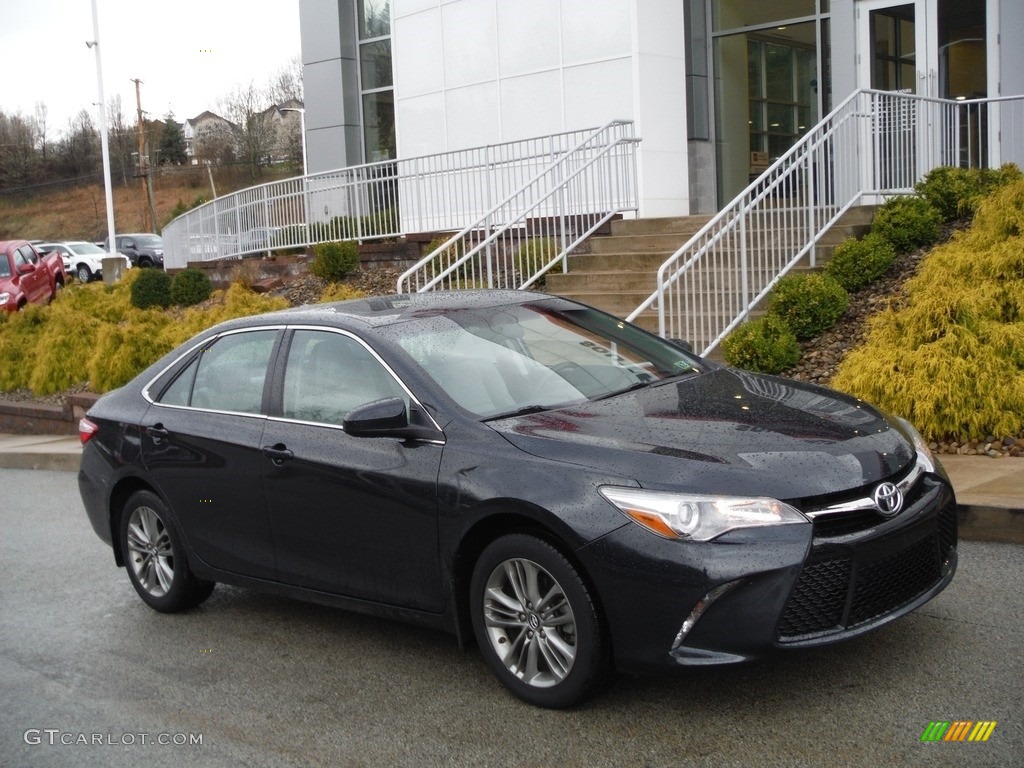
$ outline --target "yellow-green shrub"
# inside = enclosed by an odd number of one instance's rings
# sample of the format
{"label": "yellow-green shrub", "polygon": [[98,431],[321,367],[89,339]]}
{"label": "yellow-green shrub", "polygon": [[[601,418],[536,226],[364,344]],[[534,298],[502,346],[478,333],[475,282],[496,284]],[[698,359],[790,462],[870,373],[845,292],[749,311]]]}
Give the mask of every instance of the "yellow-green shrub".
{"label": "yellow-green shrub", "polygon": [[729,365],[753,371],[774,374],[781,373],[796,364],[800,357],[800,349],[794,334],[784,320],[772,315],[767,315],[739,326],[722,342],[722,350],[724,358]]}
{"label": "yellow-green shrub", "polygon": [[1024,428],[1024,181],[1017,181],[981,200],[972,228],[926,256],[917,276],[907,284],[905,306],[882,314],[873,319],[867,344],[846,356],[831,384],[911,420],[928,438],[980,439],[987,435],[1019,435]]}
{"label": "yellow-green shrub", "polygon": [[321,295],[319,302],[322,303],[344,301],[366,297],[365,292],[354,288],[345,283],[334,283],[327,286]]}
{"label": "yellow-green shrub", "polygon": [[241,285],[233,285],[208,308],[175,309],[166,311],[155,309],[140,310],[131,306],[130,291],[136,269],[124,281],[111,288],[98,283],[69,286],[57,301],[46,307],[32,305],[12,316],[0,318],[0,358],[5,362],[0,368],[0,391],[29,388],[37,394],[51,394],[87,382],[94,391],[103,392],[124,384],[164,354],[194,335],[223,320],[286,308],[288,302],[282,298],[256,294]]}

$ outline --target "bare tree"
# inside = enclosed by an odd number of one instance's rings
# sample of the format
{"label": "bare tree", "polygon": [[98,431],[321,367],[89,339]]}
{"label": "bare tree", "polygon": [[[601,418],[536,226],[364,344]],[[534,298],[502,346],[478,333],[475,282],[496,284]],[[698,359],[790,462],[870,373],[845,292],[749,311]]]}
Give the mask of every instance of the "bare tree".
{"label": "bare tree", "polygon": [[41,161],[45,167],[48,154],[48,109],[45,103],[40,101],[35,103],[35,120],[34,120],[38,144],[38,150]]}
{"label": "bare tree", "polygon": [[274,109],[271,102],[269,89],[261,92],[251,81],[248,85],[236,87],[223,101],[223,108],[227,119],[234,125],[235,141],[239,157],[248,167],[250,179],[254,184],[262,172],[262,168],[269,163],[276,141],[276,127],[273,120]]}
{"label": "bare tree", "polygon": [[6,115],[0,112],[0,180],[4,185],[16,186],[25,185],[37,180],[34,173],[38,165],[39,158],[36,147],[37,141],[37,133],[34,122],[20,114]]}
{"label": "bare tree", "polygon": [[300,103],[304,101],[303,88],[303,73],[301,61],[298,57],[294,57],[272,77],[269,87],[269,93],[272,104],[279,105],[293,100]]}

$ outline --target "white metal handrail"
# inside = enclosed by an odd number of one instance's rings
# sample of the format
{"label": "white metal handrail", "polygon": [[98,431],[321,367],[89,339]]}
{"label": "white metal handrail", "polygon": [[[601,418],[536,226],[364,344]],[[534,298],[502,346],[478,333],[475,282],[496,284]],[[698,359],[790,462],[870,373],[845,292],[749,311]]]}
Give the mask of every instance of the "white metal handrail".
{"label": "white metal handrail", "polygon": [[818,241],[849,207],[864,202],[877,202],[886,196],[910,193],[926,172],[943,165],[987,167],[1024,160],[1024,96],[958,101],[922,97],[910,94],[863,90],[850,95],[659,267],[656,291],[626,318],[631,321],[656,307],[660,336],[687,339],[705,355],[713,350],[805,255],[814,267]]}
{"label": "white metal handrail", "polygon": [[639,140],[632,135],[632,122],[611,121],[570,147],[551,147],[546,164],[528,180],[473,221],[451,235],[398,278],[397,292],[478,287],[523,289],[537,283],[550,270],[559,265],[566,270],[568,253],[613,217],[637,208],[635,148]]}
{"label": "white metal handrail", "polygon": [[[360,165],[256,186],[215,199],[182,215],[164,227],[165,267],[184,267],[190,261],[234,258],[284,248],[300,248],[327,241],[353,239],[361,241],[395,238],[414,232],[438,232],[458,230],[492,209],[495,201],[507,198],[549,165],[551,160],[593,139],[593,128],[450,152]],[[617,123],[629,132],[632,123]]]}

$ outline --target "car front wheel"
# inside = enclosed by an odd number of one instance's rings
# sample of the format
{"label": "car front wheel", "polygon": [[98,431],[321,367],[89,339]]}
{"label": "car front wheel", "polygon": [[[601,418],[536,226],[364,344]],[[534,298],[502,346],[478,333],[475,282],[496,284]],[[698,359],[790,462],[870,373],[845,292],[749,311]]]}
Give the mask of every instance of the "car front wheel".
{"label": "car front wheel", "polygon": [[553,546],[535,536],[516,534],[502,537],[488,546],[477,561],[471,584],[471,614],[476,637],[486,661],[496,676],[513,694],[534,705],[550,708],[565,708],[581,702],[598,691],[607,678],[609,669],[609,646],[595,600],[574,566]]}
{"label": "car front wheel", "polygon": [[77,279],[82,283],[88,283],[92,277],[92,273],[88,266],[84,264],[77,266],[76,275]]}
{"label": "car front wheel", "polygon": [[121,544],[127,571],[134,587],[142,599],[151,607],[160,612],[172,613],[197,606],[211,594],[215,583],[197,578],[190,570],[181,540],[169,517],[166,507],[156,495],[148,491],[138,491],[130,497],[121,516]]}

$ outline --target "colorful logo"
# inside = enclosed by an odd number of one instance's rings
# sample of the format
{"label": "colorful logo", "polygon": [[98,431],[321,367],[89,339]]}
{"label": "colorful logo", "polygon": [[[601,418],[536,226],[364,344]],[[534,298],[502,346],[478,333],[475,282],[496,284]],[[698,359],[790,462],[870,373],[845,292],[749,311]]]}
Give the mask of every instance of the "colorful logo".
{"label": "colorful logo", "polygon": [[977,742],[987,741],[997,725],[997,721],[931,721],[919,739],[923,742],[951,741],[960,742],[966,741]]}

